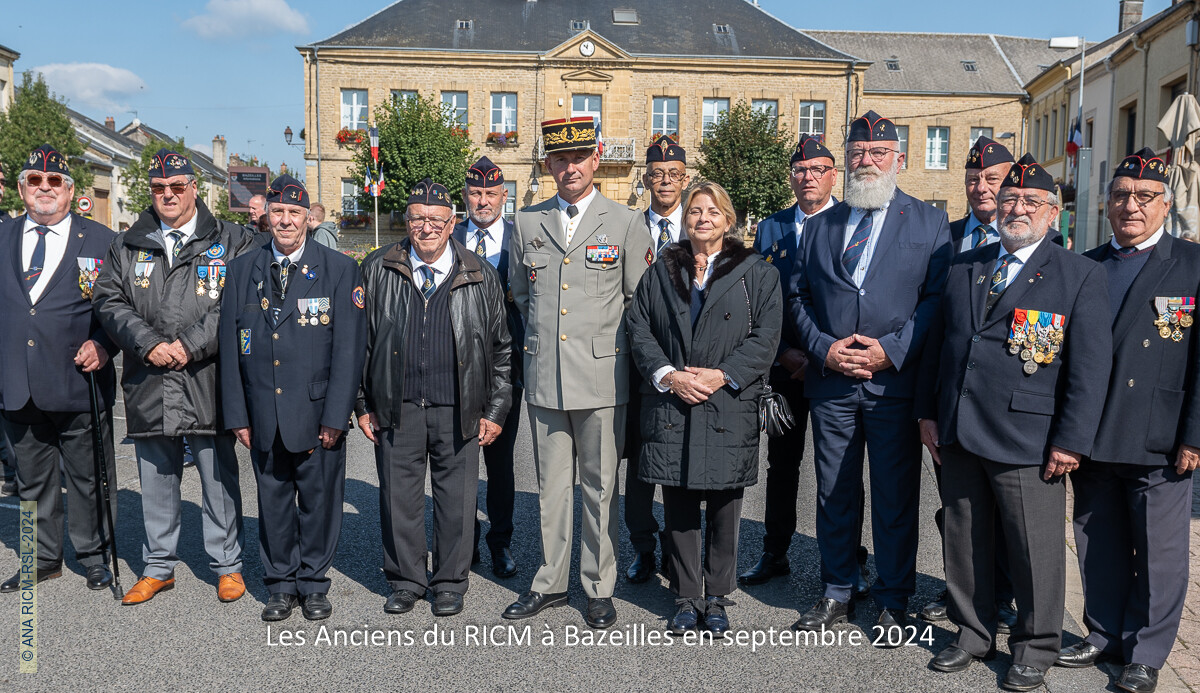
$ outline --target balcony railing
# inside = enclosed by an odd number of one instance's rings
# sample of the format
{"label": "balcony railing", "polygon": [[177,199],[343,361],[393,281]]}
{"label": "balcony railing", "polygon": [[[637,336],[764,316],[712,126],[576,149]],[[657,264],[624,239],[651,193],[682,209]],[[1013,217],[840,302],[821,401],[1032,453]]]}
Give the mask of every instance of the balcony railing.
{"label": "balcony railing", "polygon": [[[600,157],[601,163],[634,163],[637,159],[637,151],[636,138],[604,138],[604,150]],[[537,140],[537,145],[535,151],[535,158],[538,162],[545,158],[543,139],[539,136]]]}

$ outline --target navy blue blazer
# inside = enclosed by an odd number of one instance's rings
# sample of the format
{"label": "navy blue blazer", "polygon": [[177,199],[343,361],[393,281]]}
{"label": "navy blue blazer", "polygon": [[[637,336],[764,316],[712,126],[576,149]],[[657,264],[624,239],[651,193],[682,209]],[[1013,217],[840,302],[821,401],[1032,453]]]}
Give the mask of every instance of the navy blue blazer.
{"label": "navy blue blazer", "polygon": [[[505,295],[505,305],[508,327],[512,341],[511,382],[518,387],[522,385],[523,347],[525,340],[525,326],[524,321],[513,299],[509,273],[509,245],[512,237],[513,223],[506,219],[503,222],[503,237],[498,265],[494,269],[498,272]],[[460,243],[466,246],[466,232],[470,222],[464,220],[454,227],[452,237]],[[484,262],[484,266],[491,267],[490,262]]]}
{"label": "navy blue blazer", "polygon": [[[1158,316],[1154,297],[1200,297],[1200,245],[1184,242],[1164,233],[1131,287],[1112,325],[1113,353],[1112,373],[1091,456],[1093,460],[1157,466],[1173,465],[1180,443],[1200,448],[1200,385],[1198,381],[1200,340],[1195,338],[1196,326],[1181,329],[1182,341],[1161,337],[1154,323]],[[1103,261],[1111,253],[1111,244],[1106,243],[1083,254],[1096,261]]]}
{"label": "navy blue blazer", "polygon": [[7,256],[0,260],[0,323],[4,326],[0,333],[0,401],[6,410],[18,410],[31,401],[39,410],[55,412],[85,412],[90,410],[89,379],[74,363],[74,355],[86,340],[96,340],[107,352],[110,360],[96,375],[101,407],[111,406],[115,392],[115,372],[112,359],[118,350],[93,313],[90,295],[85,298],[81,285],[80,258],[102,263],[116,234],[104,225],[71,213],[71,225],[64,254],[53,276],[36,304],[31,304],[22,279],[23,269],[21,247],[25,215],[7,221],[0,228],[0,256]]}
{"label": "navy blue blazer", "polygon": [[[799,241],[795,228],[798,205],[794,204],[759,221],[752,248],[779,271],[781,292],[786,293],[789,287],[799,247]],[[795,331],[793,321],[785,320],[779,349],[780,353],[787,348],[803,348]],[[786,295],[781,297],[786,301]]]}
{"label": "navy blue blazer", "polygon": [[[947,215],[943,212],[898,190],[889,206],[862,289],[856,286],[841,261],[845,243],[845,231],[851,208],[844,201],[808,221],[800,244],[788,294],[788,310],[803,349],[810,355],[805,379],[805,395],[813,399],[848,395],[861,383],[871,394],[910,399],[914,394],[921,351],[940,301],[951,256]],[[877,339],[894,365],[865,381],[840,373],[825,370],[825,359],[833,342],[856,333]]]}
{"label": "navy blue blazer", "polygon": [[[937,420],[940,445],[958,444],[970,453],[1005,464],[1032,466],[1045,464],[1051,444],[1086,456],[1091,452],[1108,382],[1111,359],[1111,323],[1105,270],[1096,263],[1047,240],[1042,242],[987,316],[985,310],[991,275],[1002,248],[998,242],[960,254],[951,267],[940,310],[936,314],[922,360],[920,386],[913,406],[916,418]],[[1064,339],[1056,359],[1027,375],[1019,355],[1010,353],[1007,342],[1016,309],[1047,311],[1065,316]]]}
{"label": "navy blue blazer", "polygon": [[[253,448],[269,452],[277,434],[290,452],[302,452],[318,447],[320,426],[346,430],[360,386],[366,351],[366,324],[359,268],[353,259],[315,242],[307,242],[297,266],[302,271],[291,274],[278,325],[273,324],[269,307],[264,309],[262,301],[271,297],[270,266],[274,259],[270,242],[230,261],[221,309],[219,336],[219,364],[224,426],[227,430],[250,426]],[[328,323],[299,325],[298,299],[329,299]]]}

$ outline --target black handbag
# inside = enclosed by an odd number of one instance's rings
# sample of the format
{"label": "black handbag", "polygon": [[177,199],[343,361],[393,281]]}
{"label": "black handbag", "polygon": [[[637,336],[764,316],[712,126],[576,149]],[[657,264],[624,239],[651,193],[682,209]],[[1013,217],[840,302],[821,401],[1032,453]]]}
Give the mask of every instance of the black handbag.
{"label": "black handbag", "polygon": [[[758,416],[760,428],[760,432],[764,432],[770,437],[780,437],[795,426],[795,419],[785,398],[780,394],[773,391],[769,384],[764,382],[764,391],[758,401]],[[744,277],[741,282],[743,287],[751,330],[753,325],[753,315]]]}

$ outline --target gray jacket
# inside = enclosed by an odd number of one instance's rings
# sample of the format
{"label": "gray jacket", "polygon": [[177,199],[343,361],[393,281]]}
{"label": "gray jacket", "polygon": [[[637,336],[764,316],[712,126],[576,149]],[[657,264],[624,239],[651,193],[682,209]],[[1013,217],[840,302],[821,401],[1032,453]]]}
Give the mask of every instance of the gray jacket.
{"label": "gray jacket", "polygon": [[317,242],[324,246],[333,250],[338,250],[338,238],[336,225],[332,222],[327,221],[320,224],[310,232],[311,237]]}

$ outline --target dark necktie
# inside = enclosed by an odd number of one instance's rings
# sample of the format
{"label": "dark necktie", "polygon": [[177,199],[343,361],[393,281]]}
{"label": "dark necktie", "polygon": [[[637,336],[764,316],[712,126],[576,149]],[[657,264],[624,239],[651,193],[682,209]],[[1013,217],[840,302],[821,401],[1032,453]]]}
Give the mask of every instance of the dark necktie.
{"label": "dark necktie", "polygon": [[486,243],[486,231],[483,229],[477,229],[478,238],[475,250],[477,256],[482,259],[486,259],[487,254]]}
{"label": "dark necktie", "polygon": [[280,313],[286,293],[289,269],[292,261],[286,257],[280,262],[273,262],[272,267],[271,278],[273,299],[272,314],[274,321],[278,323]]}
{"label": "dark necktie", "polygon": [[659,256],[664,248],[671,242],[671,237],[669,231],[669,227],[670,223],[668,219],[662,218],[659,222],[659,227],[660,231],[658,235],[655,253],[655,257]]}
{"label": "dark necktie", "polygon": [[1008,285],[1008,278],[1006,274],[1007,267],[1013,262],[1017,260],[1016,256],[1012,254],[1005,254],[999,258],[999,263],[992,275],[986,308],[989,314]]}
{"label": "dark necktie", "polygon": [[183,240],[184,234],[178,230],[172,230],[167,235],[172,241],[172,258],[178,258],[181,252],[183,245]]}
{"label": "dark necktie", "polygon": [[422,279],[421,289],[423,296],[427,302],[436,290],[436,285],[434,281],[434,274],[432,268],[426,265],[422,265],[419,269]]}
{"label": "dark necktie", "polygon": [[1130,247],[1121,247],[1115,250],[1113,254],[1114,258],[1118,260],[1125,260],[1139,249],[1132,246]]}
{"label": "dark necktie", "polygon": [[48,227],[42,226],[37,226],[34,230],[38,236],[31,258],[28,269],[23,276],[26,292],[31,293],[41,274],[45,264],[46,246],[45,234],[49,231]]}
{"label": "dark necktie", "polygon": [[977,226],[973,233],[974,237],[972,244],[973,249],[986,245],[988,241],[988,235],[989,227],[981,224],[982,225]]}
{"label": "dark necktie", "polygon": [[578,207],[572,204],[567,207],[566,211],[570,219],[574,219],[579,213]]}
{"label": "dark necktie", "polygon": [[843,254],[842,262],[847,272],[853,275],[866,248],[872,226],[873,212],[867,210],[857,225]]}

